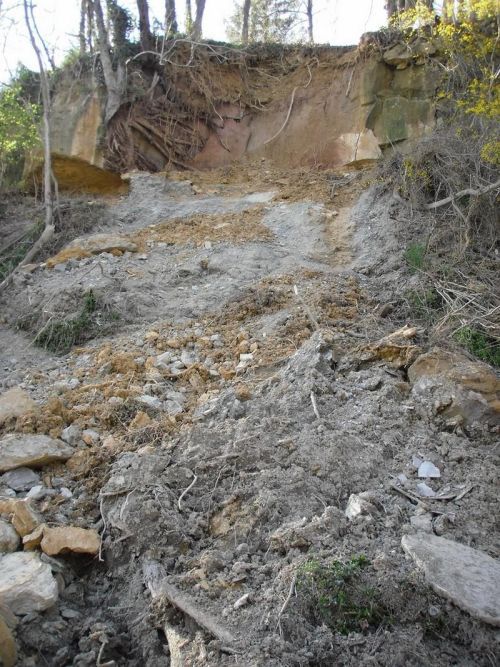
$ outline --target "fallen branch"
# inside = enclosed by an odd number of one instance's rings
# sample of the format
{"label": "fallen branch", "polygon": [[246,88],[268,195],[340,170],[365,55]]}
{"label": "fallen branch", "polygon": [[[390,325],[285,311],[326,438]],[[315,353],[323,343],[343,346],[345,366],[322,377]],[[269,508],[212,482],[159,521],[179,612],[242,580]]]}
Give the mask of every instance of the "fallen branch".
{"label": "fallen branch", "polygon": [[424,206],[428,210],[435,210],[465,196],[474,196],[476,197],[487,193],[500,187],[500,180],[477,189],[470,188],[460,191],[445,198]]}
{"label": "fallen branch", "polygon": [[276,625],[276,629],[280,629],[281,618],[286,609],[287,608],[294,593],[297,579],[297,575],[295,574],[292,579],[288,593],[288,594],[279,612],[277,621]]}
{"label": "fallen branch", "polygon": [[237,641],[228,629],[221,625],[209,614],[199,608],[194,600],[187,594],[180,591],[175,587],[167,582],[164,574],[164,570],[158,562],[150,560],[146,560],[143,565],[143,572],[144,580],[151,593],[153,600],[161,598],[165,598],[169,603],[191,618],[195,623],[217,639],[224,643],[233,644]]}

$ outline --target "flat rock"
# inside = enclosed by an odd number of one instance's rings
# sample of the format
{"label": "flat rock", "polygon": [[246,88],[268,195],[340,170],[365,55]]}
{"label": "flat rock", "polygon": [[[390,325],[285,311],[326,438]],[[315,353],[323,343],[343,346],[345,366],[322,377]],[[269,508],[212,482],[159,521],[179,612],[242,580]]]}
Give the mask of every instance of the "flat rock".
{"label": "flat rock", "polygon": [[435,591],[482,621],[500,627],[500,562],[482,552],[450,540],[425,533],[418,533],[414,535],[407,535],[402,537],[402,546],[404,550],[424,572],[427,581]]}
{"label": "flat rock", "polygon": [[34,412],[37,408],[37,403],[31,398],[27,392],[18,387],[14,387],[0,395],[0,425],[4,424],[8,419],[17,418],[29,412]]}
{"label": "flat rock", "polygon": [[56,603],[58,596],[58,588],[57,583],[53,576],[49,565],[41,561],[38,554],[31,552],[18,552],[0,556],[0,598],[14,614],[23,615],[35,611],[42,611],[51,607]]}
{"label": "flat rock", "polygon": [[50,556],[54,556],[59,554],[68,552],[95,555],[99,552],[100,544],[100,538],[98,533],[94,530],[69,526],[65,526],[52,528],[42,523],[32,534],[24,536],[23,542],[26,549],[34,549],[39,545],[43,552]]}
{"label": "flat rock", "polygon": [[0,477],[0,483],[6,485],[10,488],[16,491],[26,491],[39,484],[40,483],[40,479],[39,475],[29,468],[25,467],[20,467],[7,472]]}
{"label": "flat rock", "polygon": [[19,535],[14,528],[10,523],[0,518],[0,553],[8,553],[16,551],[18,548],[20,543],[20,539]]}
{"label": "flat rock", "polygon": [[81,248],[82,250],[91,254],[97,254],[105,252],[111,252],[115,251],[126,252],[137,252],[138,248],[136,244],[126,237],[115,234],[111,234],[101,233],[82,238],[78,238],[72,241],[67,248]]}
{"label": "flat rock", "polygon": [[4,472],[24,466],[35,467],[41,467],[47,464],[60,461],[65,461],[71,457],[74,453],[74,449],[63,442],[44,435],[9,434],[0,439],[0,472]]}
{"label": "flat rock", "polygon": [[463,355],[437,349],[419,356],[408,370],[408,376],[412,385],[412,394],[417,398],[431,404],[438,405],[440,414],[448,418],[460,417],[467,423],[486,421],[492,424],[500,424],[500,380],[487,364],[470,360]]}
{"label": "flat rock", "polygon": [[0,498],[0,514],[8,516],[17,533],[22,537],[32,532],[41,522],[41,520],[37,513],[34,511],[26,500],[10,498]]}

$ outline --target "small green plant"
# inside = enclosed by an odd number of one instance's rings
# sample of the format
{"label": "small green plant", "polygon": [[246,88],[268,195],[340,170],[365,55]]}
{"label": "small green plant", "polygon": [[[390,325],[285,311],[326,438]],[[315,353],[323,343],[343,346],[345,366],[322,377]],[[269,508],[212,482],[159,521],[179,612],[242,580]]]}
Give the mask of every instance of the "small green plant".
{"label": "small green plant", "polygon": [[426,248],[423,244],[415,243],[409,245],[406,250],[404,256],[408,266],[414,270],[422,270],[425,264]]}
{"label": "small green plant", "polygon": [[457,331],[454,336],[456,341],[463,346],[470,352],[482,360],[496,367],[500,367],[500,342],[488,336],[483,332],[470,326],[466,326]]}
{"label": "small green plant", "polygon": [[359,555],[344,563],[336,560],[326,565],[314,560],[307,561],[299,570],[297,577],[297,593],[315,622],[324,623],[335,631],[345,635],[353,631],[367,630],[370,626],[379,625],[388,615],[387,611],[381,603],[376,589],[366,584],[361,574],[370,566],[369,560],[363,555]]}

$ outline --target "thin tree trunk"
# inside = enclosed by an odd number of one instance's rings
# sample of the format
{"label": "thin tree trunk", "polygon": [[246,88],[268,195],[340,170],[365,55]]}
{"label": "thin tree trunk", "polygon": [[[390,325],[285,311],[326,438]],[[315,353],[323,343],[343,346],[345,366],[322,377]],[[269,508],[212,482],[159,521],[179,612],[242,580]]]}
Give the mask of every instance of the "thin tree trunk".
{"label": "thin tree trunk", "polygon": [[86,34],[85,30],[87,11],[86,4],[86,0],[81,0],[80,18],[79,35],[80,55],[84,55],[86,52]]}
{"label": "thin tree trunk", "polygon": [[32,24],[32,3],[24,0],[24,12],[26,25],[29,33],[30,40],[38,62],[40,73],[40,82],[43,112],[43,133],[44,155],[44,195],[46,216],[45,217],[45,230],[51,228],[53,235],[54,231],[54,206],[52,184],[52,169],[51,152],[50,129],[50,92],[48,80],[43,61],[42,56],[35,37]]}
{"label": "thin tree trunk", "polygon": [[[40,83],[43,112],[44,174],[45,225],[42,234],[22,260],[15,268],[0,284],[0,290],[6,287],[11,281],[14,274],[18,271],[20,266],[29,263],[46,244],[51,240],[55,233],[54,218],[54,199],[52,181],[57,186],[52,170],[50,131],[50,91],[48,79],[40,50],[36,40],[35,33],[40,36],[33,15],[33,9],[31,0],[23,0],[24,17],[31,43],[39,65],[40,75]],[[45,43],[42,47],[46,50]]]}
{"label": "thin tree trunk", "polygon": [[94,48],[94,14],[92,5],[91,0],[86,0],[87,24],[87,41],[89,48],[89,53],[93,56]]}
{"label": "thin tree trunk", "polygon": [[186,15],[185,24],[186,22],[185,29],[187,34],[190,35],[192,31],[193,26],[192,9],[192,5],[191,0],[186,0]]}
{"label": "thin tree trunk", "polygon": [[307,0],[307,7],[308,31],[308,35],[309,43],[312,44],[314,43],[313,24],[313,0]]}
{"label": "thin tree trunk", "polygon": [[148,1],[146,0],[137,0],[137,5],[139,16],[139,27],[141,47],[143,51],[147,51],[151,49],[151,36]]}
{"label": "thin tree trunk", "polygon": [[175,0],[165,0],[165,31],[168,36],[175,35],[178,31],[178,27],[176,15]]}
{"label": "thin tree trunk", "polygon": [[193,25],[192,33],[192,37],[195,41],[201,39],[202,35],[202,27],[203,17],[205,6],[205,0],[196,0],[196,14],[195,19]]}
{"label": "thin tree trunk", "polygon": [[244,0],[242,20],[242,29],[241,40],[244,45],[248,45],[249,35],[249,20],[251,5],[251,0]]}
{"label": "thin tree trunk", "polygon": [[107,98],[105,116],[106,126],[120,107],[122,94],[124,89],[125,73],[123,66],[119,64],[116,73],[113,68],[108,33],[106,29],[102,8],[100,0],[87,0],[92,3],[97,27],[97,35],[102,66],[107,92]]}

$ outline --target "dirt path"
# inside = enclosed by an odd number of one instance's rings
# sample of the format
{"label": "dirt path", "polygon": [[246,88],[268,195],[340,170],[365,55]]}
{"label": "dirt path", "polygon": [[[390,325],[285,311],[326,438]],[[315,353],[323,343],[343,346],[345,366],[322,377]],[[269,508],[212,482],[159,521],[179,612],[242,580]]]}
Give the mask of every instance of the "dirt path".
{"label": "dirt path", "polygon": [[[481,464],[486,451],[492,457],[491,432],[448,428],[412,392],[406,369],[418,353],[418,340],[398,339],[373,345],[398,327],[378,314],[398,279],[387,205],[368,192],[357,201],[358,190],[348,183],[337,204],[278,198],[275,192],[231,188],[230,195],[195,193],[188,182],[165,182],[163,177],[140,175],[133,179],[130,195],[113,208],[114,225],[105,232],[124,235],[138,245],[138,252],[106,253],[36,270],[7,305],[9,314],[50,304],[52,316],[68,310],[90,289],[107,300],[109,311],[121,314],[114,333],[57,358],[56,369],[43,364],[51,357],[23,355],[6,372],[6,386],[23,382],[40,404],[39,415],[14,427],[58,436],[69,423],[97,434],[91,444],[78,443],[75,457],[43,478],[49,486],[70,488],[72,496],[62,502],[49,494],[42,503],[46,520],[96,528],[102,536],[102,561],[62,560],[60,602],[48,612],[31,614],[17,633],[24,665],[223,666],[423,665],[490,664],[495,644],[494,632],[430,591],[401,550],[401,536],[425,520],[445,535],[495,554],[494,515],[485,509],[495,493],[495,479]],[[434,460],[442,477],[428,482],[436,490],[463,490],[473,480],[476,490],[435,510],[391,488],[398,476],[406,476],[411,494],[417,492],[416,458]],[[352,495],[362,493],[362,510],[354,520],[344,513]],[[351,564],[352,574],[343,569],[332,584],[332,560]],[[348,585],[339,595],[338,576]]]}

